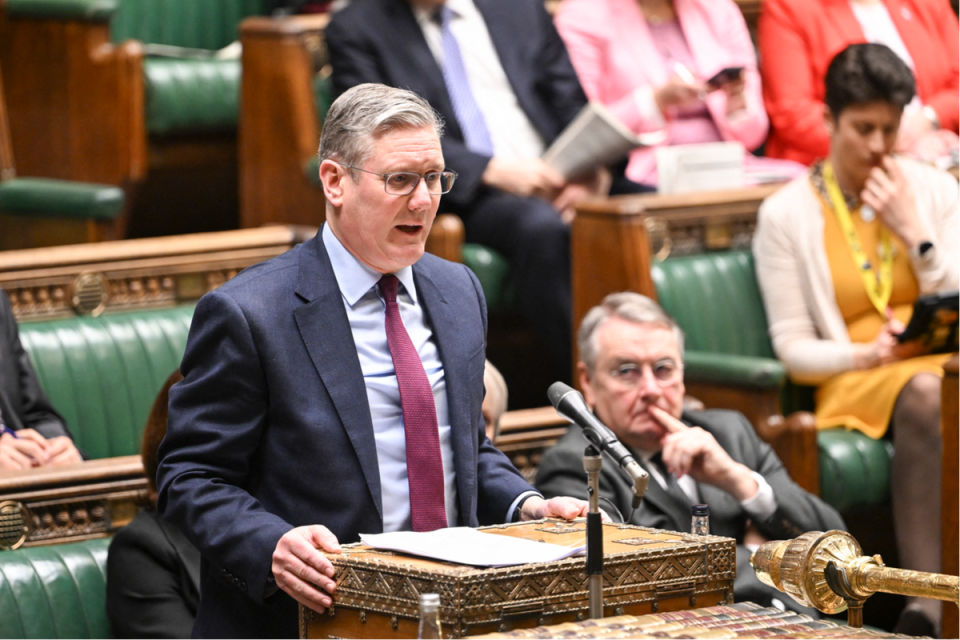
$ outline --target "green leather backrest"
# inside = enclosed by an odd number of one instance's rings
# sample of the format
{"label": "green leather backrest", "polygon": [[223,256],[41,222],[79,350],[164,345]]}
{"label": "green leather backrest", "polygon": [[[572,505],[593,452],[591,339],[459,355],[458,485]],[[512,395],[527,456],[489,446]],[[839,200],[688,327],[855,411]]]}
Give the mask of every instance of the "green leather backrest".
{"label": "green leather backrest", "polygon": [[774,358],[768,333],[767,322],[760,292],[756,280],[752,255],[749,251],[726,251],[671,258],[653,265],[652,275],[661,306],[684,329],[686,350]]}
{"label": "green leather backrest", "polygon": [[54,406],[64,418],[81,450],[94,459],[139,453],[141,434],[154,399],[167,378],[180,365],[194,308],[193,304],[164,309],[106,314],[97,318],[81,317],[49,321],[25,322],[20,324],[21,341],[30,355],[41,384]]}
{"label": "green leather backrest", "polygon": [[118,9],[111,23],[111,39],[115,42],[132,39],[147,43],[206,49],[220,49],[238,39],[238,25],[243,18],[253,15],[263,15],[265,11],[265,0],[119,0]]}
{"label": "green leather backrest", "polygon": [[509,280],[509,266],[505,257],[496,251],[483,245],[472,243],[465,243],[462,248],[463,263],[474,272],[480,282],[489,311],[497,311],[507,308],[512,304],[513,292]]}
{"label": "green leather backrest", "polygon": [[241,61],[234,59],[223,60],[215,59],[146,58],[144,62],[144,76],[146,96],[146,112],[147,129],[150,134],[163,134],[175,132],[234,130],[238,124],[241,75]]}
{"label": "green leather backrest", "polygon": [[110,538],[100,538],[81,542],[20,549],[0,553],[0,638],[109,638],[109,628],[105,606],[106,565]]}

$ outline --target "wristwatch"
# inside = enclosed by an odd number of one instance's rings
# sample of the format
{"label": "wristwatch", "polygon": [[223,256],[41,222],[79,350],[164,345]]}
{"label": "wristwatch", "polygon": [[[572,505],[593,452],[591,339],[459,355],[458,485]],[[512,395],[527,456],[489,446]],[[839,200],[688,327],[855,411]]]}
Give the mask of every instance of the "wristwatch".
{"label": "wristwatch", "polygon": [[536,493],[532,493],[525,497],[519,502],[515,508],[511,522],[520,522],[522,514],[522,507],[524,503],[528,500],[533,497],[543,497]]}
{"label": "wristwatch", "polygon": [[913,251],[914,257],[921,258],[927,257],[929,253],[933,250],[935,245],[929,240],[925,240],[920,242]]}

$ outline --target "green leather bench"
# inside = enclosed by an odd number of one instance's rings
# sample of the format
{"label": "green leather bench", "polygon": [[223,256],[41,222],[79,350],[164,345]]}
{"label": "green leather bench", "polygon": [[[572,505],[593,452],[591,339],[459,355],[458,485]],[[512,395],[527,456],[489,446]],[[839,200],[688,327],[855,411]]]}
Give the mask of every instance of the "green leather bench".
{"label": "green leather bench", "polygon": [[110,638],[105,606],[106,592],[106,566],[110,537],[79,542],[41,547],[25,548],[0,554],[0,638]]}
{"label": "green leather bench", "polygon": [[[765,313],[755,275],[753,257],[749,251],[726,251],[665,259],[653,266],[652,274],[661,306],[678,322],[686,335],[685,376],[689,389],[699,384],[721,384],[746,390],[748,402],[766,391],[779,396],[781,414],[812,409],[810,389],[798,388],[789,381],[784,367],[775,357],[769,337]],[[889,469],[893,446],[886,440],[874,440],[854,431],[835,429],[818,431],[816,438],[819,462],[819,491],[824,500],[843,513],[855,508],[882,505],[889,501]],[[751,407],[747,407],[737,407],[749,415]]]}
{"label": "green leather bench", "polygon": [[110,23],[110,37],[114,44],[133,39],[144,44],[146,56],[143,63],[147,128],[149,134],[164,134],[235,129],[237,124],[240,82],[240,58],[220,59],[213,54],[237,40],[237,26],[244,17],[265,14],[265,0],[95,0],[6,0],[6,12],[13,17],[28,17]]}
{"label": "green leather bench", "polygon": [[111,40],[116,43],[132,39],[144,43],[147,56],[143,66],[145,86],[147,131],[151,134],[164,134],[235,129],[238,121],[241,67],[239,58],[221,59],[214,57],[215,52],[237,40],[237,25],[246,16],[265,14],[264,0],[116,0],[117,7],[111,22]]}
{"label": "green leather bench", "polygon": [[52,403],[65,419],[80,449],[91,459],[139,454],[141,434],[154,399],[167,377],[179,366],[185,347],[194,305],[184,304],[176,307],[104,314],[98,317],[81,316],[58,320],[21,322],[20,328],[21,341],[31,358],[41,383]]}

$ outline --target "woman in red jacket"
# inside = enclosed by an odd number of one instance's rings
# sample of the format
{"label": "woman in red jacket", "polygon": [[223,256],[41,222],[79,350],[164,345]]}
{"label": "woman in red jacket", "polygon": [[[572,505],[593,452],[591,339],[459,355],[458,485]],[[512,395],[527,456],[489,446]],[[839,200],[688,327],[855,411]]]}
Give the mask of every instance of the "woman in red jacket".
{"label": "woman in red jacket", "polygon": [[791,159],[809,165],[816,159],[826,157],[829,150],[829,139],[824,120],[824,78],[828,64],[838,52],[853,43],[875,42],[889,46],[908,64],[916,79],[918,99],[905,110],[897,149],[930,160],[947,153],[944,145],[955,145],[960,105],[960,65],[958,61],[958,21],[947,0],[764,0],[759,23],[758,34],[764,97],[771,124],[771,132],[765,150],[767,156]]}

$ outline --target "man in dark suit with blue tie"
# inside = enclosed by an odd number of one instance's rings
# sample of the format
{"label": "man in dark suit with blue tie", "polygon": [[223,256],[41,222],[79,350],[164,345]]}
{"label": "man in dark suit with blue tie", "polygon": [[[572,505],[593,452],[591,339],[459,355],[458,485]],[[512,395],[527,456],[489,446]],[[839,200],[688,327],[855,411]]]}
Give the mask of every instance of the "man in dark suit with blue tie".
{"label": "man in dark suit with blue tie", "polygon": [[343,94],[330,109],[321,140],[320,171],[327,203],[327,222],[315,238],[272,260],[250,268],[198,302],[181,370],[184,380],[171,389],[168,431],[160,449],[158,508],[202,551],[201,599],[193,635],[233,637],[296,637],[296,601],[321,612],[336,600],[333,567],[323,552],[338,553],[340,543],[357,542],[360,533],[482,525],[552,516],[571,518],[586,514],[586,502],[565,498],[544,501],[485,437],[481,414],[487,310],[478,280],[467,268],[424,253],[424,244],[443,194],[457,178],[445,165],[440,142],[441,126],[429,104],[410,92],[377,85],[361,85]]}
{"label": "man in dark suit with blue tie", "polygon": [[[652,477],[640,507],[632,511],[632,484],[608,458],[599,477],[601,500],[611,515],[637,525],[684,532],[691,531],[691,505],[703,503],[710,507],[710,533],[737,539],[737,577],[734,584],[735,601],[749,600],[770,607],[775,597],[783,606],[817,616],[815,612],[759,581],[749,562],[749,545],[795,537],[810,530],[824,531],[846,527],[836,510],[794,483],[772,448],[761,440],[743,414],[726,410],[693,411],[684,409],[683,334],[674,321],[653,301],[635,292],[613,293],[588,312],[581,324],[578,340],[581,357],[578,367],[584,398],[600,420],[611,429]],[[543,456],[535,482],[544,495],[586,495],[586,477],[581,458],[588,442],[580,429],[572,429]]]}
{"label": "man in dark suit with blue tie", "polygon": [[507,258],[519,310],[555,359],[555,376],[568,380],[571,369],[571,315],[569,224],[573,214],[572,202],[600,187],[596,179],[569,183],[540,157],[587,102],[564,45],[542,0],[355,0],[333,16],[325,32],[336,93],[368,81],[408,89],[424,97],[444,118],[448,131],[441,144],[448,165],[460,173],[456,184],[443,204],[445,210],[462,216],[468,241],[492,247]]}

